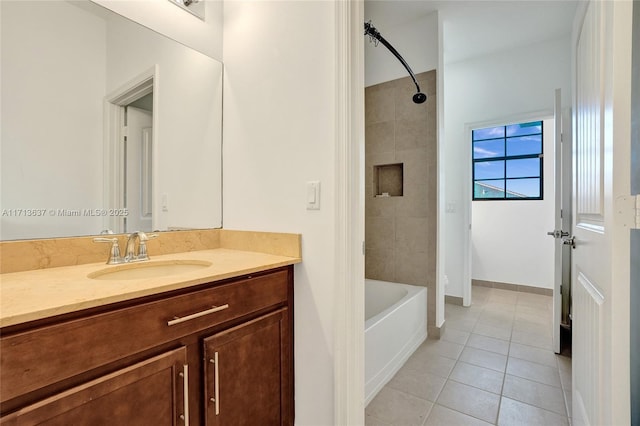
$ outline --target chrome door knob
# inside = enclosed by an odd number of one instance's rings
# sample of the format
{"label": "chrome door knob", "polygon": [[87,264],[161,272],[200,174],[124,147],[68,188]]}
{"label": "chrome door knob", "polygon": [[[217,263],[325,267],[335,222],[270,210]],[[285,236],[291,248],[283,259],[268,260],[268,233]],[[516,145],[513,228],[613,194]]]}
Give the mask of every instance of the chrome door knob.
{"label": "chrome door knob", "polygon": [[575,235],[570,237],[566,237],[562,238],[563,244],[566,245],[570,245],[574,250],[576,247]]}
{"label": "chrome door knob", "polygon": [[569,233],[561,230],[555,230],[553,231],[547,232],[547,235],[552,236],[555,238],[561,238],[569,236]]}

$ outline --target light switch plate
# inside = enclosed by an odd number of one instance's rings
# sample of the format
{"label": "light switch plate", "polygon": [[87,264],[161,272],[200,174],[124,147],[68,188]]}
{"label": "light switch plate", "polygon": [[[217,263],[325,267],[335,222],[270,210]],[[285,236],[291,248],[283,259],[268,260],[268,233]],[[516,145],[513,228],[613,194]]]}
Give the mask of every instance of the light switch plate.
{"label": "light switch plate", "polygon": [[308,181],[306,184],[306,204],[308,210],[320,210],[320,181]]}
{"label": "light switch plate", "polygon": [[168,195],[167,193],[163,193],[161,196],[161,208],[163,212],[167,212],[168,210]]}

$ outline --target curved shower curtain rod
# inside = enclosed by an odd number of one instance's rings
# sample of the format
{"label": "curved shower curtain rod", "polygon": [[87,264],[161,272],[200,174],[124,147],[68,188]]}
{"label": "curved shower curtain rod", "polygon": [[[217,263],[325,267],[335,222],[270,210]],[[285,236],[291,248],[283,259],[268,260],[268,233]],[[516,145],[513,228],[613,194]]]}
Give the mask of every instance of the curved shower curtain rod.
{"label": "curved shower curtain rod", "polygon": [[379,32],[371,23],[371,21],[364,23],[364,35],[377,40],[385,46],[402,64],[406,69],[410,75],[416,87],[417,92],[413,97],[413,101],[418,104],[424,103],[427,99],[427,95],[421,93],[420,88],[413,72],[410,67],[401,55],[397,51]]}

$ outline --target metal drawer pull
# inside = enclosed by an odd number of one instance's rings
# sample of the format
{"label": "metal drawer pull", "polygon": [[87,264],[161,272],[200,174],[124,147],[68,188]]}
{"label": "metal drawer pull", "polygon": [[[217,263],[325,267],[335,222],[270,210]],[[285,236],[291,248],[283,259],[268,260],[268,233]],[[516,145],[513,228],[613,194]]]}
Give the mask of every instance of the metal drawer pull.
{"label": "metal drawer pull", "polygon": [[168,321],[167,324],[169,326],[175,325],[184,322],[207,315],[213,313],[221,311],[229,308],[229,304],[225,304],[220,306],[215,306],[210,309],[192,314],[184,317],[175,317],[175,319]]}
{"label": "metal drawer pull", "polygon": [[218,366],[219,362],[218,357],[218,352],[214,352],[214,358],[210,359],[210,363],[214,363],[214,397],[209,400],[215,404],[215,415],[219,415],[220,410],[219,409],[219,370]]}
{"label": "metal drawer pull", "polygon": [[189,425],[189,390],[188,383],[189,385],[188,368],[188,363],[183,366],[183,372],[180,373],[180,375],[183,379],[183,407],[184,413],[179,417],[185,422],[183,423],[187,426]]}

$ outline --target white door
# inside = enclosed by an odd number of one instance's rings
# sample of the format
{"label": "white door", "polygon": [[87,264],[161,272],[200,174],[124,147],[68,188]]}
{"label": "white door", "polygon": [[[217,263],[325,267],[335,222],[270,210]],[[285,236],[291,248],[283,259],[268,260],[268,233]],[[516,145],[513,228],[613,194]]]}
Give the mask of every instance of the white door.
{"label": "white door", "polygon": [[126,160],[125,183],[125,200],[127,211],[125,232],[143,231],[147,232],[152,230],[152,195],[151,178],[152,150],[151,141],[152,113],[135,107],[127,106],[127,123],[125,155]]}
{"label": "white door", "polygon": [[630,156],[631,27],[632,3],[628,1],[592,1],[581,5],[574,28],[574,138],[573,157],[574,183],[573,234],[576,246],[572,253],[573,339],[573,409],[574,423],[580,425],[627,425],[630,421],[629,363],[629,229],[615,205],[630,193]]}

